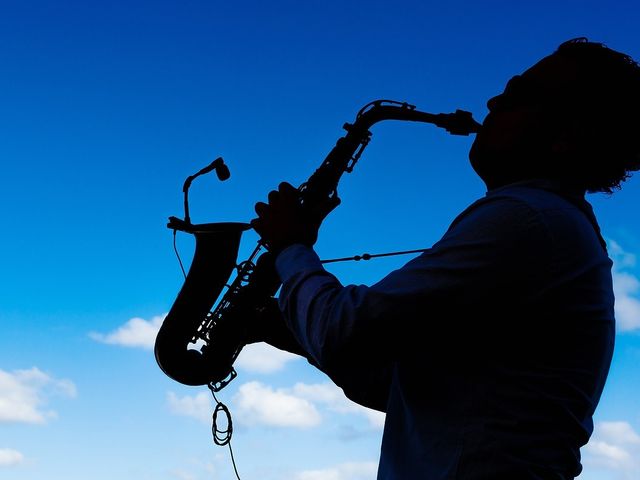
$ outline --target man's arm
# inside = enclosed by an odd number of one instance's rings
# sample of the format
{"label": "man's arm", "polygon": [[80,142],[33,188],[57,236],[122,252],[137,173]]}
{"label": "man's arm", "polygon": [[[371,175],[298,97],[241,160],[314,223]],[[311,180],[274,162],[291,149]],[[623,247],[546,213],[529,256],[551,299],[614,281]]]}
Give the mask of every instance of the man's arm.
{"label": "man's arm", "polygon": [[373,365],[390,365],[406,356],[446,348],[463,348],[456,342],[464,335],[469,342],[473,342],[473,332],[488,327],[481,315],[494,313],[502,315],[515,303],[523,305],[523,296],[535,294],[533,285],[543,276],[547,277],[549,238],[539,214],[521,201],[498,198],[473,206],[460,216],[441,240],[426,252],[371,286],[359,285],[343,286],[333,275],[326,271],[311,248],[303,245],[294,245],[281,252],[276,261],[276,268],[283,282],[279,302],[289,327],[300,344],[324,370],[331,371],[365,359]]}
{"label": "man's arm", "polygon": [[370,362],[366,361],[354,364],[342,365],[331,371],[323,368],[304,350],[287,325],[275,298],[258,315],[251,319],[247,329],[246,343],[265,342],[276,348],[301,356],[314,366],[329,376],[336,385],[343,389],[346,396],[353,401],[363,406],[380,411],[385,412],[392,370],[390,364],[382,365],[374,365]]}
{"label": "man's arm", "polygon": [[323,267],[312,248],[313,241],[306,242],[303,238],[315,238],[316,232],[305,236],[300,234],[299,213],[286,198],[285,190],[281,196],[272,191],[268,205],[260,204],[255,207],[260,217],[252,222],[258,233],[278,251],[276,268],[283,282],[279,302],[288,326],[296,340],[316,365],[347,389],[350,380],[359,381],[349,373],[366,372],[364,384],[375,385],[375,378],[385,379],[372,395],[379,404],[388,388],[394,362],[421,358],[421,362],[457,361],[464,349],[492,348],[482,343],[495,342],[491,335],[502,327],[494,320],[512,315],[511,305],[526,305],[525,296],[535,295],[541,278],[548,278],[549,235],[539,213],[525,202],[512,198],[496,196],[478,201],[459,216],[442,239],[426,252],[371,286],[359,285],[344,286]]}

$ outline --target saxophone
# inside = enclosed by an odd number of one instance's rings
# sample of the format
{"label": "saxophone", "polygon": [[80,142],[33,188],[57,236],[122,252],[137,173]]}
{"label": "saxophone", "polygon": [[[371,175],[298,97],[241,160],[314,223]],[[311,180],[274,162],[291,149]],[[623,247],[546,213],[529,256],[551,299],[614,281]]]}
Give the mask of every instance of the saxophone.
{"label": "saxophone", "polygon": [[[163,372],[177,382],[191,386],[208,385],[215,392],[225,387],[236,375],[233,364],[246,342],[246,319],[261,314],[278,290],[280,283],[274,269],[272,255],[260,240],[247,260],[236,264],[242,232],[250,228],[250,224],[238,222],[193,224],[189,220],[186,192],[195,175],[185,181],[185,220],[170,216],[168,228],[194,235],[196,244],[193,259],[184,283],[158,333],[155,344],[155,358]],[[455,135],[468,135],[479,131],[480,127],[469,112],[457,110],[453,113],[432,114],[420,111],[408,103],[389,100],[376,100],[364,106],[358,113],[354,122],[343,124],[347,134],[340,138],[319,167],[298,189],[300,206],[315,212],[328,211],[336,204],[338,183],[343,174],[351,172],[371,138],[370,126],[384,120],[397,120],[430,123],[442,128]],[[228,178],[228,170],[223,173],[223,160],[219,158],[196,175],[218,168],[219,179]],[[235,268],[235,280],[226,285]],[[212,310],[214,304],[226,286],[226,291]]]}

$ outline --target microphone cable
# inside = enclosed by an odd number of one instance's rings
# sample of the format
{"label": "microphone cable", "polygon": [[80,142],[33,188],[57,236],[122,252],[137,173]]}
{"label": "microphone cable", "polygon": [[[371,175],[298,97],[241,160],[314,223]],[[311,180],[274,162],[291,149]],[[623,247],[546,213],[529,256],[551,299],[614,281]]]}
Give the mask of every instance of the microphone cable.
{"label": "microphone cable", "polygon": [[[219,446],[223,446],[228,445],[233,468],[237,479],[241,480],[237,468],[231,444],[231,440],[233,432],[233,424],[231,414],[227,406],[218,400],[215,394],[215,389],[212,383],[207,385],[210,390],[213,398],[216,403],[216,406],[212,415],[212,434],[214,443]],[[221,412],[225,414],[227,425],[226,429],[223,430],[218,427],[218,416]]]}

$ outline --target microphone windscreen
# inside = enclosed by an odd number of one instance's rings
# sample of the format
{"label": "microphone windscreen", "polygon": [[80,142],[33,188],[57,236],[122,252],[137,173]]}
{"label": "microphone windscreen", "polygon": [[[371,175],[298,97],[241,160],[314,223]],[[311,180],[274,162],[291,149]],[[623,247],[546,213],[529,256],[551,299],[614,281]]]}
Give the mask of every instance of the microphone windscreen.
{"label": "microphone windscreen", "polygon": [[219,180],[224,181],[230,178],[230,172],[228,168],[225,163],[219,163],[221,164],[217,165],[216,171],[217,177],[218,175]]}

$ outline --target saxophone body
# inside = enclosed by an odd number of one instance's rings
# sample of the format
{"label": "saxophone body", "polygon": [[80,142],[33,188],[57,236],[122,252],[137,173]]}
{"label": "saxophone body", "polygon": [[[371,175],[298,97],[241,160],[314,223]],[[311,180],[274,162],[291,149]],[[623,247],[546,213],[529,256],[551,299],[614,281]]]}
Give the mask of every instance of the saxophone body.
{"label": "saxophone body", "polygon": [[[238,264],[236,262],[242,232],[251,228],[248,223],[225,223],[191,224],[186,213],[184,221],[171,216],[167,226],[174,231],[182,231],[195,236],[196,245],[193,259],[184,283],[158,333],[154,350],[157,363],[165,374],[177,382],[192,386],[209,385],[215,392],[224,387],[237,375],[232,365],[245,344],[247,323],[246,319],[260,314],[281,285],[274,270],[272,255],[260,241],[248,259]],[[301,207],[314,212],[329,211],[335,203],[338,183],[345,172],[351,172],[371,138],[370,127],[383,120],[398,120],[431,123],[457,135],[466,135],[477,132],[481,126],[472,118],[471,113],[459,110],[449,114],[433,114],[419,111],[407,103],[384,100],[377,100],[362,107],[352,124],[345,124],[346,135],[340,138],[317,170],[298,189]],[[236,275],[232,283],[226,284],[235,269]]]}

